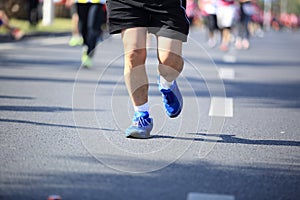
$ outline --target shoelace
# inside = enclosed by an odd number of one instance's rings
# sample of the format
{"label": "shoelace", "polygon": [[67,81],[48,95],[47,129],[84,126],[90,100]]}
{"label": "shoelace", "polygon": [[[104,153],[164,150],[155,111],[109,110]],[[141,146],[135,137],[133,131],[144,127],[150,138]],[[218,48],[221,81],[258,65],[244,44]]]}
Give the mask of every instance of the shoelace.
{"label": "shoelace", "polygon": [[151,124],[151,122],[150,118],[146,118],[146,119],[142,117],[139,117],[138,121],[134,121],[133,125],[136,126],[141,127],[145,127]]}

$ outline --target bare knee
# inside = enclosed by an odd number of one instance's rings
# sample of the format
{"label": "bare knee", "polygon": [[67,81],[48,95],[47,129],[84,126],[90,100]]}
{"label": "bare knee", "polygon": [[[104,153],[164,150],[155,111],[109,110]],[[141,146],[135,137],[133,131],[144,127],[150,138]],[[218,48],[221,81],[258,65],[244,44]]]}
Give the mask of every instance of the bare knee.
{"label": "bare knee", "polygon": [[171,53],[167,53],[167,55],[159,58],[159,60],[160,64],[158,69],[161,76],[165,77],[166,80],[171,81],[177,78],[181,72],[183,68],[183,60],[181,56],[170,52]]}
{"label": "bare knee", "polygon": [[146,58],[146,49],[144,48],[140,49],[134,49],[128,52],[125,52],[125,67],[130,68],[130,69],[135,67],[137,66],[144,65]]}

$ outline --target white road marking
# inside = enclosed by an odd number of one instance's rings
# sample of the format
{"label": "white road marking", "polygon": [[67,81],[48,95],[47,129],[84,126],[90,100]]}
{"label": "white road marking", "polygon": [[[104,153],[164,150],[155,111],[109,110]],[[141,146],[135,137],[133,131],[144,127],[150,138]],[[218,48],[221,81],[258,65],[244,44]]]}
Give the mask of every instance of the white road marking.
{"label": "white road marking", "polygon": [[16,48],[16,44],[15,46],[14,43],[4,43],[0,45],[0,50],[11,50]]}
{"label": "white road marking", "polygon": [[210,108],[209,112],[209,116],[227,117],[233,117],[233,100],[232,98],[216,97],[212,97],[211,100]]}
{"label": "white road marking", "polygon": [[188,200],[234,200],[235,198],[234,196],[230,195],[223,195],[213,194],[197,193],[189,193],[187,199]]}
{"label": "white road marking", "polygon": [[32,44],[36,44],[45,46],[52,45],[64,45],[62,44],[68,45],[68,44],[70,37],[71,36],[64,36],[62,37],[56,37],[40,38],[36,38],[33,40],[29,40],[27,41],[31,43]]}
{"label": "white road marking", "polygon": [[235,63],[236,61],[236,57],[237,56],[228,54],[223,56],[223,61],[227,63]]}
{"label": "white road marking", "polygon": [[234,69],[230,68],[220,68],[218,71],[219,77],[224,80],[233,80],[235,77],[235,73]]}

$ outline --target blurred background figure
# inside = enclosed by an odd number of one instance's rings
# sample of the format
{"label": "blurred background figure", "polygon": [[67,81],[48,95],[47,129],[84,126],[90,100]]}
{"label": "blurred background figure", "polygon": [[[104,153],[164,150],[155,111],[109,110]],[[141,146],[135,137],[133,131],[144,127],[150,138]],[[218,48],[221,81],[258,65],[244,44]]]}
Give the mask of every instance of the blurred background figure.
{"label": "blurred background figure", "polygon": [[92,59],[94,55],[95,51],[94,51],[97,43],[100,37],[102,37],[102,31],[101,27],[105,19],[105,11],[104,6],[105,0],[77,0],[79,1],[68,0],[67,4],[71,4],[75,2],[77,7],[78,19],[78,29],[83,38],[84,47],[81,59],[82,65],[83,67],[88,68],[92,67]]}
{"label": "blurred background figure", "polygon": [[262,8],[260,8],[257,2],[257,0],[252,0],[252,4],[254,11],[253,15],[251,16],[251,20],[250,31],[252,36],[263,37],[264,37],[263,24],[263,12]]}
{"label": "blurred background figure", "polygon": [[254,6],[252,4],[251,0],[239,0],[240,7],[239,12],[239,18],[238,31],[238,35],[236,40],[235,47],[238,49],[248,49],[250,46],[249,37],[250,39],[249,23],[251,19],[251,17],[255,12]]}
{"label": "blurred background figure", "polygon": [[36,26],[38,24],[39,18],[39,13],[38,8],[39,4],[39,0],[28,0],[29,4],[28,2],[28,20],[31,26]]}
{"label": "blurred background figure", "polygon": [[235,1],[233,0],[218,0],[217,7],[217,14],[216,12],[217,18],[217,22],[218,26],[221,30],[222,39],[221,40],[220,50],[223,51],[228,51],[231,40],[231,29],[233,25],[234,20],[236,16],[236,12]]}
{"label": "blurred background figure", "polygon": [[66,1],[66,7],[70,9],[71,18],[72,22],[72,36],[69,42],[69,45],[72,46],[79,46],[83,45],[83,39],[80,33],[79,32],[78,27],[78,23],[79,19],[77,11],[77,4],[73,2],[69,1]]}
{"label": "blurred background figure", "polygon": [[299,20],[296,14],[292,13],[290,15],[291,28],[294,30],[296,30],[298,27],[299,23],[298,19]]}
{"label": "blurred background figure", "polygon": [[216,43],[215,33],[218,29],[216,11],[217,13],[217,0],[199,0],[198,3],[199,8],[201,11],[205,19],[205,23],[207,27],[209,32],[208,35],[208,41],[207,43],[210,48],[211,48],[215,47]]}
{"label": "blurred background figure", "polygon": [[[298,27],[299,29],[299,19],[296,14],[292,13],[288,14],[289,13],[281,13],[278,22],[279,20],[280,28],[284,28],[293,30],[297,30]],[[274,26],[273,27],[274,29]]]}
{"label": "blurred background figure", "polygon": [[0,27],[2,26],[9,31],[9,34],[16,40],[20,40],[24,35],[23,31],[22,31],[18,28],[14,27],[10,25],[9,19],[6,14],[3,10],[0,10]]}
{"label": "blurred background figure", "polygon": [[190,24],[192,24],[194,20],[194,19],[196,16],[197,9],[197,5],[195,1],[193,0],[187,0],[186,3],[186,14],[189,20]]}

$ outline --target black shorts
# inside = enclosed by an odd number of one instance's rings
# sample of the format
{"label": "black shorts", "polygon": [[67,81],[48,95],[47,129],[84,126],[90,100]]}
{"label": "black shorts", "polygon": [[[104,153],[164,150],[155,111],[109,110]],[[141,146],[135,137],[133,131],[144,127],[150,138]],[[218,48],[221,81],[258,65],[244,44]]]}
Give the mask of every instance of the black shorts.
{"label": "black shorts", "polygon": [[158,36],[162,36],[183,41],[183,42],[187,42],[187,37],[189,30],[189,22],[185,10],[185,0],[118,0],[107,0],[108,16],[109,32],[112,34],[120,33],[123,29],[138,27],[148,27],[148,31]]}
{"label": "black shorts", "polygon": [[212,31],[218,30],[217,21],[217,16],[214,14],[209,14],[206,18],[207,22],[207,26],[209,30],[209,31],[213,32]]}

